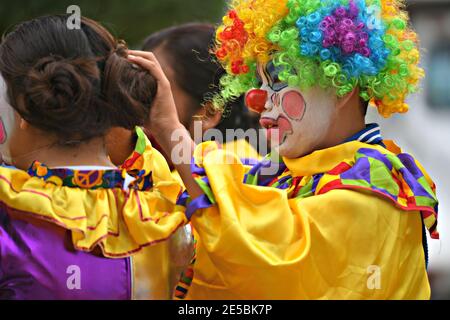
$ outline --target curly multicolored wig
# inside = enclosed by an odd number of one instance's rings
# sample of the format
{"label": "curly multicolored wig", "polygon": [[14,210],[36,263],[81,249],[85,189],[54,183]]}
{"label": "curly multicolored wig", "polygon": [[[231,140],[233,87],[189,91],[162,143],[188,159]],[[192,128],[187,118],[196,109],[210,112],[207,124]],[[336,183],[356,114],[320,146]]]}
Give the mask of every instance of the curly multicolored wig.
{"label": "curly multicolored wig", "polygon": [[409,19],[407,13],[403,10],[404,0],[232,0],[230,10],[223,20],[223,25],[217,29],[217,45],[215,49],[216,56],[229,73],[221,79],[222,91],[215,99],[214,104],[219,107],[229,100],[233,100],[258,85],[255,74],[257,63],[264,63],[272,59],[275,66],[280,68],[279,78],[290,85],[306,89],[316,85],[326,88],[334,88],[339,98],[359,87],[361,98],[377,106],[380,114],[387,118],[394,113],[403,113],[409,110],[405,100],[407,95],[417,91],[419,81],[425,74],[419,66],[419,53],[417,35],[408,25]]}

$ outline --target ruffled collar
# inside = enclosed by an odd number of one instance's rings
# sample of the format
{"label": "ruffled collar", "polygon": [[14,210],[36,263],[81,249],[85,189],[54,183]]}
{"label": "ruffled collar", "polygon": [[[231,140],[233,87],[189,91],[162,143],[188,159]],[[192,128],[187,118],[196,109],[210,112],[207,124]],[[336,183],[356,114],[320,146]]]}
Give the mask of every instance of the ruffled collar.
{"label": "ruffled collar", "polygon": [[309,176],[326,172],[333,169],[335,167],[340,163],[346,160],[351,160],[359,149],[364,148],[371,148],[383,152],[390,151],[378,145],[371,145],[357,141],[352,141],[333,147],[316,151],[310,154],[300,158],[294,159],[283,158],[283,162],[292,174],[296,176]]}
{"label": "ruffled collar", "polygon": [[[130,162],[135,166],[137,179],[127,191],[122,188],[124,181],[122,173],[127,171],[123,168],[116,170],[89,170],[51,169],[36,161],[28,172],[12,168],[0,167],[0,205],[10,214],[19,219],[31,218],[45,221],[71,231],[74,247],[78,250],[90,252],[100,246],[105,257],[113,258],[126,257],[146,247],[166,240],[180,227],[186,223],[184,209],[175,205],[182,190],[181,186],[172,176],[163,156],[153,148],[145,135],[141,135],[140,142]],[[151,192],[141,192],[150,188]]]}
{"label": "ruffled collar", "polygon": [[315,195],[319,195],[337,189],[345,189],[370,191],[391,201],[399,208],[406,211],[421,211],[424,222],[430,233],[432,238],[440,238],[437,230],[438,212],[438,201],[436,195],[436,186],[420,163],[415,160],[411,155],[404,153],[393,141],[383,140],[386,147],[354,141],[345,143],[328,149],[319,150],[301,158],[295,159],[283,158],[279,173],[272,180],[264,179],[253,181],[247,178],[246,183],[269,186],[286,190],[290,198],[303,198]]}

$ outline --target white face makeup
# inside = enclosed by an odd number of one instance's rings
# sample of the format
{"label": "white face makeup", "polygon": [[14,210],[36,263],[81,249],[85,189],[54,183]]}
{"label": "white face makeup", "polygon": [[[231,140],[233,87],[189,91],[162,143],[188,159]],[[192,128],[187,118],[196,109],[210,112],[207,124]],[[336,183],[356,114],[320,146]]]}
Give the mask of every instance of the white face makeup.
{"label": "white face makeup", "polygon": [[289,158],[298,158],[319,149],[327,135],[336,111],[336,99],[335,95],[317,87],[312,88],[307,91],[303,92],[297,88],[288,86],[287,83],[281,82],[278,78],[279,71],[270,61],[267,65],[258,65],[258,74],[262,83],[260,90],[252,91],[257,95],[253,95],[251,90],[247,95],[247,104],[251,104],[252,100],[261,102],[265,99],[264,108],[260,108],[261,114],[260,124],[267,130],[267,137],[271,142],[272,148],[275,148],[281,156]]}
{"label": "white face makeup", "polygon": [[9,144],[10,140],[10,137],[15,125],[15,113],[13,107],[9,104],[7,96],[7,86],[1,74],[0,76],[0,153],[4,162],[12,164]]}

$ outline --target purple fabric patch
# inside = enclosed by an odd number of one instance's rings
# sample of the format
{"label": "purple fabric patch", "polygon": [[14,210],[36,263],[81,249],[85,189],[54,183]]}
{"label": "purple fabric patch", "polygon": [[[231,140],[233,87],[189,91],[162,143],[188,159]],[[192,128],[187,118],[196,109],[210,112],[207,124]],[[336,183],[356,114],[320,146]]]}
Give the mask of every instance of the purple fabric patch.
{"label": "purple fabric patch", "polygon": [[280,184],[277,188],[281,190],[285,190],[289,188],[291,186],[287,183],[282,183],[284,184]]}
{"label": "purple fabric patch", "polygon": [[403,164],[414,177],[417,180],[423,177],[423,174],[417,166],[415,161],[413,157],[411,155],[407,154],[399,154],[398,157]]}
{"label": "purple fabric patch", "polygon": [[392,164],[387,157],[387,156],[374,149],[362,148],[358,150],[358,153],[362,154],[380,161],[384,163],[385,165],[389,170],[390,172],[393,168],[393,166]]}
{"label": "purple fabric patch", "polygon": [[203,183],[205,183],[210,189],[210,183],[209,179],[206,175],[200,179]]}
{"label": "purple fabric patch", "polygon": [[252,166],[252,167],[258,164],[259,162],[259,160],[258,159],[248,158],[244,158],[240,160],[244,165],[248,166]]}
{"label": "purple fabric patch", "polygon": [[197,210],[209,208],[213,206],[209,199],[206,195],[203,195],[199,197],[190,202],[186,209],[186,210],[185,214],[187,219],[190,220],[192,216]]}
{"label": "purple fabric patch", "polygon": [[368,158],[359,158],[353,167],[340,175],[342,179],[349,180],[363,180],[369,182],[367,183],[371,183],[371,180],[370,163]]}
{"label": "purple fabric patch", "polygon": [[[247,180],[247,176],[258,176],[258,183],[256,183],[260,186],[266,186],[270,183],[277,177],[283,173],[286,169],[286,165],[282,162],[277,163],[273,162],[269,159],[263,159],[263,160],[259,162],[246,174],[244,180],[244,184]],[[267,175],[265,176],[261,174],[264,167],[265,168],[270,168],[273,166],[277,166],[279,167],[276,173],[272,175]]]}
{"label": "purple fabric patch", "polygon": [[[0,300],[131,300],[131,271],[128,259],[110,259],[92,254],[75,250],[71,242],[71,235],[69,231],[49,223],[36,220],[25,221],[12,218],[9,214],[9,210],[3,204],[0,208]],[[24,212],[24,217],[29,216]]]}
{"label": "purple fabric patch", "polygon": [[398,169],[399,171],[402,175],[404,179],[409,186],[413,192],[414,195],[417,196],[430,197],[431,195],[423,188],[421,184],[417,182],[417,181],[411,173],[408,167],[404,167],[406,168],[402,168]]}
{"label": "purple fabric patch", "polygon": [[176,204],[182,206],[186,207],[188,202],[190,198],[190,197],[187,191],[184,191],[178,199]]}
{"label": "purple fabric patch", "polygon": [[421,172],[412,156],[408,154],[401,154],[397,156],[404,166],[404,168],[396,168],[402,175],[404,179],[409,186],[413,192],[415,196],[420,196],[427,197],[434,196],[429,194],[417,180],[418,180],[424,177],[423,173]]}
{"label": "purple fabric patch", "polygon": [[[278,183],[280,187],[286,185],[288,186],[286,188],[290,186],[289,185],[287,182],[292,179],[292,176],[288,175],[289,176],[286,176],[278,180]],[[285,188],[281,188],[284,189],[285,189]]]}
{"label": "purple fabric patch", "polygon": [[206,175],[206,171],[205,168],[201,167],[196,165],[195,160],[196,159],[193,159],[191,165],[191,170],[192,174],[199,175]]}
{"label": "purple fabric patch", "polygon": [[316,189],[320,181],[324,175],[323,173],[321,174],[314,175],[313,180],[313,184],[311,189],[314,194],[316,191]]}

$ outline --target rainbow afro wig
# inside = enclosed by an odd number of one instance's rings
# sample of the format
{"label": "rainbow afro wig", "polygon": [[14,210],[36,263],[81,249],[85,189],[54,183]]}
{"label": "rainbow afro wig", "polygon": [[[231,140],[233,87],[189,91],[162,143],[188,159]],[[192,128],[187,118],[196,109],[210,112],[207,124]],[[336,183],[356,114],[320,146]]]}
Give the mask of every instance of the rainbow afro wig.
{"label": "rainbow afro wig", "polygon": [[215,55],[228,72],[221,80],[221,94],[215,97],[214,104],[219,107],[236,98],[258,85],[256,74],[257,63],[265,63],[271,60],[280,71],[279,78],[290,85],[305,89],[318,85],[324,88],[335,88],[337,96],[342,97],[359,87],[361,98],[375,105],[382,116],[388,117],[394,113],[403,113],[409,110],[405,100],[407,95],[417,91],[419,81],[425,74],[419,66],[419,53],[417,35],[408,25],[409,19],[407,14],[403,9],[403,0],[231,0],[231,8],[217,31]]}

